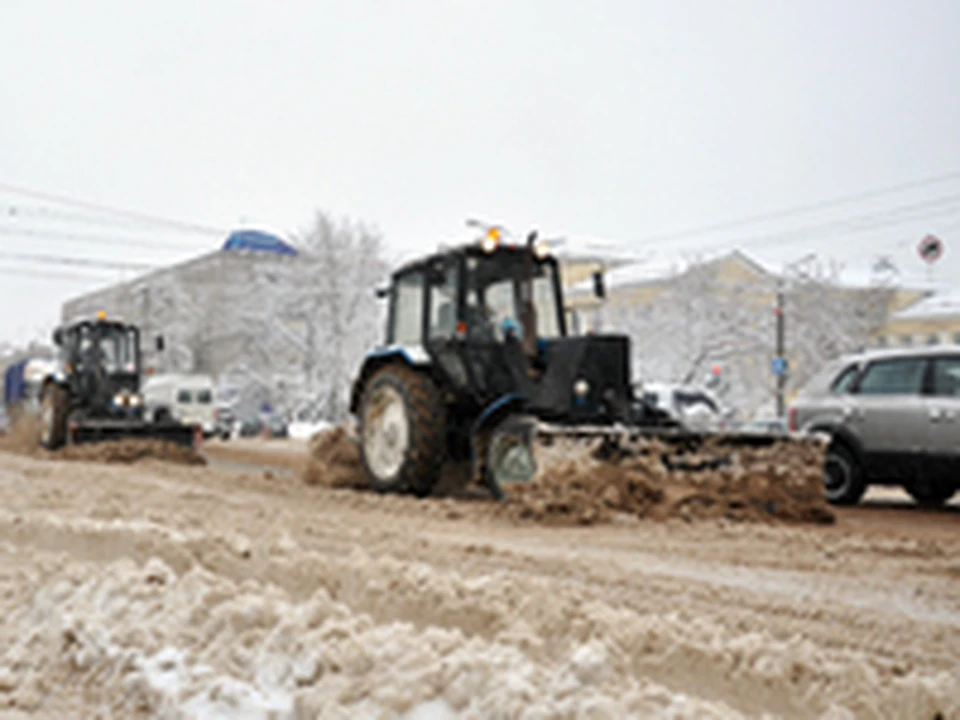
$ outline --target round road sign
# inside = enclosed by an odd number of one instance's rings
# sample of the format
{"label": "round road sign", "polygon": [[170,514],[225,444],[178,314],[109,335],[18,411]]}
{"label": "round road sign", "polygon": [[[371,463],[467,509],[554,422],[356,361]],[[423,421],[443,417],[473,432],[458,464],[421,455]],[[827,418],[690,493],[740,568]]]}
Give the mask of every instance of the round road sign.
{"label": "round road sign", "polygon": [[944,246],[942,241],[934,235],[926,235],[920,242],[917,249],[921,259],[928,263],[932,263],[938,260],[942,255],[944,251]]}

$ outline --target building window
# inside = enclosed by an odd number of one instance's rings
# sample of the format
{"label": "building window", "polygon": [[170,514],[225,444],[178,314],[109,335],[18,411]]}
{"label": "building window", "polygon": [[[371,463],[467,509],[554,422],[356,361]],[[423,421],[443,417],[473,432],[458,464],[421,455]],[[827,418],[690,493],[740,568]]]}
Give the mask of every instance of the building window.
{"label": "building window", "polygon": [[879,335],[876,339],[876,343],[877,347],[882,348],[887,347],[888,343],[886,335]]}
{"label": "building window", "polygon": [[913,339],[912,335],[908,334],[904,334],[900,336],[900,344],[903,346],[913,346]]}
{"label": "building window", "polygon": [[953,335],[953,343],[959,345],[960,345],[960,332],[955,332]]}
{"label": "building window", "polygon": [[938,345],[940,341],[939,334],[935,333],[931,333],[927,338],[926,345]]}

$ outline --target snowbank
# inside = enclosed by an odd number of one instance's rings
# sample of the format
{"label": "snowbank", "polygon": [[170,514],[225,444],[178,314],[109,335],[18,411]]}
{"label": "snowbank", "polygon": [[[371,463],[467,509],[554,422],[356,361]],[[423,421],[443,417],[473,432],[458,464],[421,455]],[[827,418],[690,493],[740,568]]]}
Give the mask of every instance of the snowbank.
{"label": "snowbank", "polygon": [[[370,556],[360,550],[334,559],[305,552],[290,538],[268,551],[286,559],[288,575],[307,574],[321,584],[300,597],[258,580],[237,581],[194,565],[179,574],[156,556],[141,566],[126,558],[101,566],[46,556],[35,557],[29,567],[4,575],[0,606],[5,618],[0,634],[0,708],[42,709],[53,693],[87,716],[94,707],[111,715],[183,718],[482,718],[625,717],[732,718],[770,713],[794,717],[928,717],[960,711],[960,680],[946,673],[936,676],[887,669],[855,651],[826,649],[799,637],[782,639],[754,627],[736,635],[707,621],[676,614],[644,614],[587,599],[535,577],[522,580],[503,572],[470,578],[424,564]],[[0,547],[0,556],[23,562],[23,548]]]}
{"label": "snowbank", "polygon": [[289,424],[288,429],[289,436],[293,439],[302,440],[307,440],[315,434],[322,431],[332,428],[334,424],[324,421],[314,423],[302,422],[294,422]]}

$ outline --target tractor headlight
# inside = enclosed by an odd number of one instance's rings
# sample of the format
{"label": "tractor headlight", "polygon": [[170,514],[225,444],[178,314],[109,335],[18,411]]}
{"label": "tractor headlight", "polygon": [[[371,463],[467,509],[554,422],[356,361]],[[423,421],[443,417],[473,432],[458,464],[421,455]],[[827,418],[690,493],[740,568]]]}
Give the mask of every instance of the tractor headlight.
{"label": "tractor headlight", "polygon": [[541,240],[534,243],[533,247],[533,251],[536,258],[542,260],[547,258],[550,253],[550,247],[548,243],[542,240]]}
{"label": "tractor headlight", "polygon": [[589,383],[584,379],[581,378],[576,381],[573,386],[573,391],[575,396],[581,398],[585,397],[588,393],[590,389]]}
{"label": "tractor headlight", "polygon": [[113,404],[118,407],[123,407],[125,404],[125,396],[121,393],[116,393],[113,398]]}
{"label": "tractor headlight", "polygon": [[142,397],[137,394],[131,394],[129,397],[129,405],[132,407],[139,407],[142,403]]}

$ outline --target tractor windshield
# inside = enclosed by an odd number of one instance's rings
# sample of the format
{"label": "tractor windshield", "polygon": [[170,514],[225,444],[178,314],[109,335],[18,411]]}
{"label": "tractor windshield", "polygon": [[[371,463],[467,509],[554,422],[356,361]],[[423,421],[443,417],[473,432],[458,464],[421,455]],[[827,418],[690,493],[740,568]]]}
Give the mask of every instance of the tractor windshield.
{"label": "tractor windshield", "polygon": [[101,325],[92,327],[85,327],[80,330],[79,347],[80,363],[91,368],[99,367],[108,374],[127,373],[138,373],[137,354],[137,335],[134,329],[118,325]]}
{"label": "tractor windshield", "polygon": [[[506,328],[514,327],[518,335],[522,334],[521,323],[522,285],[524,281],[524,260],[521,255],[512,253],[468,258],[468,281],[466,303],[468,329],[475,337],[481,334],[489,339],[504,340]],[[537,337],[542,338],[555,338],[563,335],[556,281],[556,265],[552,262],[535,262],[533,266],[532,295],[537,317]]]}

